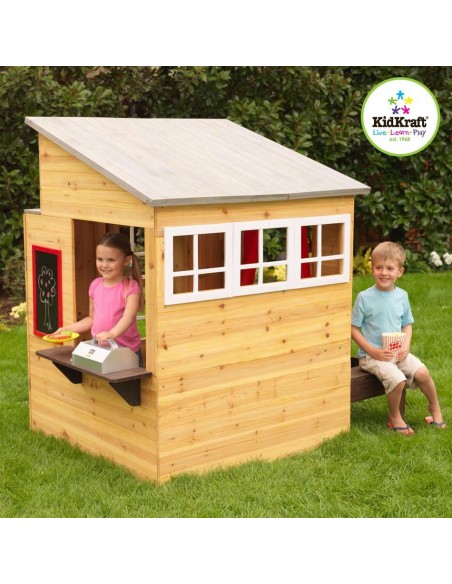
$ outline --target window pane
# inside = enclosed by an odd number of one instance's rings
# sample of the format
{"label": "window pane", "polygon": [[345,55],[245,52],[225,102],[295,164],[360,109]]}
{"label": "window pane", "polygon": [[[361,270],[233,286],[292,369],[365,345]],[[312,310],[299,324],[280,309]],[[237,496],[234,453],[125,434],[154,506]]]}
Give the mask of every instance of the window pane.
{"label": "window pane", "polygon": [[287,265],[280,265],[278,266],[272,266],[264,268],[263,273],[263,283],[268,283],[282,281],[287,281]]}
{"label": "window pane", "polygon": [[175,277],[173,281],[173,294],[179,294],[184,293],[193,292],[193,276],[182,276],[178,277]]}
{"label": "window pane", "polygon": [[317,277],[317,274],[318,266],[317,262],[302,262],[301,264],[300,273],[300,277],[303,279],[313,278]]}
{"label": "window pane", "polygon": [[193,268],[193,235],[182,235],[173,237],[173,272],[192,270]]}
{"label": "window pane", "polygon": [[276,260],[280,261],[286,259],[287,253],[286,254],[287,246],[287,228],[274,228],[272,229],[263,229],[263,261],[268,262]]}
{"label": "window pane", "polygon": [[317,257],[318,253],[317,239],[318,229],[317,224],[312,226],[305,226],[301,227],[301,259]]}
{"label": "window pane", "polygon": [[258,262],[258,248],[259,230],[250,230],[248,231],[243,231],[241,235],[241,264],[250,264]]}
{"label": "window pane", "polygon": [[222,289],[225,287],[225,275],[223,271],[218,273],[208,274],[200,274],[198,277],[198,287],[199,291]]}
{"label": "window pane", "polygon": [[240,282],[241,286],[253,285],[254,284],[258,282],[258,269],[252,268],[250,269],[241,270],[241,278]]}
{"label": "window pane", "polygon": [[342,234],[343,224],[326,224],[322,226],[322,256],[338,255],[343,253],[342,240]]}
{"label": "window pane", "polygon": [[207,234],[199,234],[198,239],[198,267],[201,269],[215,268],[224,266],[225,258],[225,254],[224,250],[225,244],[225,238],[224,233],[209,233]]}
{"label": "window pane", "polygon": [[321,264],[321,276],[338,275],[342,274],[343,266],[343,261],[338,259],[339,260],[333,260],[323,261]]}

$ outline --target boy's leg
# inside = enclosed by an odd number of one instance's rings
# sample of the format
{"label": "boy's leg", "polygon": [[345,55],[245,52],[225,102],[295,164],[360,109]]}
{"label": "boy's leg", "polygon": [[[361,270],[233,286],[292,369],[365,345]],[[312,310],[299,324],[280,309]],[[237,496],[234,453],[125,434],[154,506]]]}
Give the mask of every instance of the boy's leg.
{"label": "boy's leg", "polygon": [[[407,383],[408,387],[418,387],[426,397],[428,401],[428,408],[432,416],[432,421],[437,425],[443,422],[442,415],[438,399],[435,385],[429,371],[426,367],[417,357],[410,353],[405,360],[400,362],[398,365],[405,375],[407,379]],[[446,427],[443,423],[442,427]]]}
{"label": "boy's leg", "polygon": [[[403,372],[399,369],[395,363],[376,360],[368,356],[360,359],[360,367],[364,370],[376,375],[384,387],[387,398],[389,411],[388,416],[388,420],[393,428],[404,428],[408,426],[401,416],[400,407],[402,392],[406,384],[406,377]],[[404,433],[414,433],[411,429]]]}
{"label": "boy's leg", "polygon": [[388,419],[391,424],[393,428],[403,428],[407,426],[406,422],[403,419],[400,412],[400,404],[402,395],[402,391],[404,390],[406,381],[403,381],[398,384],[390,392],[386,394],[388,405],[389,412],[388,413]]}
{"label": "boy's leg", "polygon": [[414,378],[417,384],[428,400],[428,408],[435,423],[441,423],[443,420],[440,406],[437,395],[435,384],[427,368],[426,367],[422,367],[415,373]]}

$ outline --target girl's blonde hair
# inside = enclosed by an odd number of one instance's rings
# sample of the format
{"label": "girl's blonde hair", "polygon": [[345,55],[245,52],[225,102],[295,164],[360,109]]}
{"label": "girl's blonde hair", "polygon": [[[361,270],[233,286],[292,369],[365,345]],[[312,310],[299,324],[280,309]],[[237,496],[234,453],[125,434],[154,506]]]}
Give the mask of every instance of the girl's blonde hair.
{"label": "girl's blonde hair", "polygon": [[387,241],[381,243],[376,246],[372,252],[371,257],[371,261],[373,265],[378,259],[385,260],[389,259],[394,260],[398,262],[400,269],[404,266],[406,259],[406,254],[403,248],[400,244],[392,242]]}
{"label": "girl's blonde hair", "polygon": [[107,232],[97,244],[117,249],[123,253],[125,257],[131,257],[130,272],[130,277],[138,283],[141,295],[141,308],[143,308],[143,290],[141,270],[138,259],[134,252],[132,251],[129,238],[120,233],[112,232]]}

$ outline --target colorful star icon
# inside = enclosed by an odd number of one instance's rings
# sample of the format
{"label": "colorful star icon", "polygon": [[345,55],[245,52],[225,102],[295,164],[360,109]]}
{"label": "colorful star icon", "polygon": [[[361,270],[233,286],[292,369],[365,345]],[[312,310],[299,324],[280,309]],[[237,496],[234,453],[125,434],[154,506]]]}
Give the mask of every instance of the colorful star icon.
{"label": "colorful star icon", "polygon": [[393,108],[392,111],[393,114],[398,114],[400,110],[400,108],[396,106],[396,107]]}
{"label": "colorful star icon", "polygon": [[411,104],[413,100],[411,97],[407,97],[405,100],[405,104]]}
{"label": "colorful star icon", "polygon": [[402,113],[407,114],[411,113],[410,112],[410,109],[405,105],[402,109]]}
{"label": "colorful star icon", "polygon": [[388,100],[389,104],[390,105],[394,105],[396,104],[396,100],[392,97]]}
{"label": "colorful star icon", "polygon": [[398,99],[402,100],[404,97],[404,91],[403,93],[400,89],[399,92],[397,94],[397,99]]}

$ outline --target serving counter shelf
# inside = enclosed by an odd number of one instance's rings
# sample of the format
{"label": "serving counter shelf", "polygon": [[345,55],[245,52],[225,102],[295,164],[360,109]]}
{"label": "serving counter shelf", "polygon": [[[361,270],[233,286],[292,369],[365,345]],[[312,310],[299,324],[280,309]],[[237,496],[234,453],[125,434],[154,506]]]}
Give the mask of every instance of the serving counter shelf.
{"label": "serving counter shelf", "polygon": [[71,383],[78,384],[82,383],[82,377],[84,373],[107,381],[114,390],[131,406],[137,406],[141,404],[141,379],[152,375],[152,373],[141,367],[134,368],[112,373],[101,374],[85,369],[73,364],[71,359],[73,348],[72,346],[67,346],[40,350],[35,352],[39,357],[50,360],[66,377]]}

